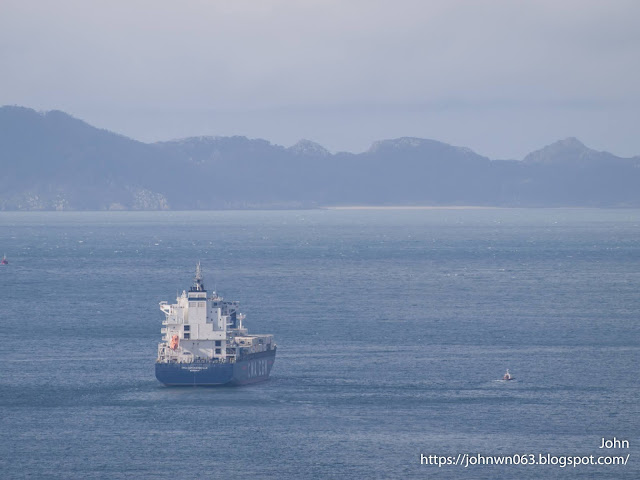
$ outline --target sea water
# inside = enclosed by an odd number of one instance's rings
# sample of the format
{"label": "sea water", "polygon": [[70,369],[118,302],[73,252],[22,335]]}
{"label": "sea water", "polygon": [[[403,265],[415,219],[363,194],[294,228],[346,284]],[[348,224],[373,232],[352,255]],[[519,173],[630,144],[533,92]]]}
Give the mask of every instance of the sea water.
{"label": "sea water", "polygon": [[[542,209],[436,209],[432,210],[349,210],[196,212],[0,213],[0,253],[6,253],[10,265],[0,266],[0,416],[0,468],[3,478],[117,479],[236,478],[640,478],[639,352],[640,346],[640,210]],[[207,289],[240,303],[251,333],[274,333],[279,348],[270,381],[250,386],[230,388],[166,388],[153,377],[162,318],[157,302],[173,299],[191,284],[196,262],[201,261]],[[587,455],[630,455],[626,466],[490,465],[426,465],[422,456],[455,456],[466,453],[470,456]],[[602,437],[629,440],[630,449],[598,450]],[[516,381],[499,381],[508,367]]]}

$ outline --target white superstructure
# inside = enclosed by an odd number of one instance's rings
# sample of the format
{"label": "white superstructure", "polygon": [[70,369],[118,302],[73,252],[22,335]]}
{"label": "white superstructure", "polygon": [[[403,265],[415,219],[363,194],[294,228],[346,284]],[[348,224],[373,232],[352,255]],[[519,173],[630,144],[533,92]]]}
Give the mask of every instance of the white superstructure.
{"label": "white superstructure", "polygon": [[184,291],[177,297],[175,305],[160,301],[160,309],[165,315],[161,332],[163,336],[158,348],[158,363],[186,363],[201,362],[234,363],[245,355],[274,349],[273,335],[249,335],[243,324],[245,316],[238,311],[239,303],[226,301],[214,292],[208,297],[204,286],[200,263],[197,264],[194,283],[188,292]]}

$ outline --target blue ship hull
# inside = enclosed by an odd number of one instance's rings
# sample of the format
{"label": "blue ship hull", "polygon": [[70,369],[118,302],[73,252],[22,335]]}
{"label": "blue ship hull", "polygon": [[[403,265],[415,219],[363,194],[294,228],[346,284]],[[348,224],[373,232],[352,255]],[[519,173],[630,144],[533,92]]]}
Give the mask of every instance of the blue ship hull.
{"label": "blue ship hull", "polygon": [[156,378],[166,386],[206,386],[239,385],[253,383],[268,379],[270,372],[275,360],[276,349],[247,355],[235,363],[220,363],[204,362],[182,363],[156,363]]}

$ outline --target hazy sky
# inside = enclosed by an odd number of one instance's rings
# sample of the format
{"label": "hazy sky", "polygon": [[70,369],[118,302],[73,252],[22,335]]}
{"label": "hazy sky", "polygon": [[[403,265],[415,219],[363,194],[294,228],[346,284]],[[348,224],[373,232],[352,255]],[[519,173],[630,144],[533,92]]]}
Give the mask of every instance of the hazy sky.
{"label": "hazy sky", "polygon": [[591,147],[624,156],[640,155],[640,0],[467,0],[178,0],[0,0],[0,104],[17,104],[41,110],[60,109],[93,124],[146,142],[196,135],[246,135],[289,146],[301,138],[311,139],[334,151],[364,152],[374,140],[407,136],[429,138],[467,147],[492,158],[521,158],[530,151],[564,137],[575,136]]}

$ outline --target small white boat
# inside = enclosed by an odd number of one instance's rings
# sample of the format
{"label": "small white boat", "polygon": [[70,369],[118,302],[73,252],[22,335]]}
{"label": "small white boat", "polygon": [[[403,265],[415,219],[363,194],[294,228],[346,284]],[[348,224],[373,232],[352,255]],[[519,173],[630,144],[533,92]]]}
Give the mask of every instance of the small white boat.
{"label": "small white boat", "polygon": [[502,380],[507,381],[514,380],[514,378],[510,373],[508,368],[506,371],[506,372],[503,377]]}

